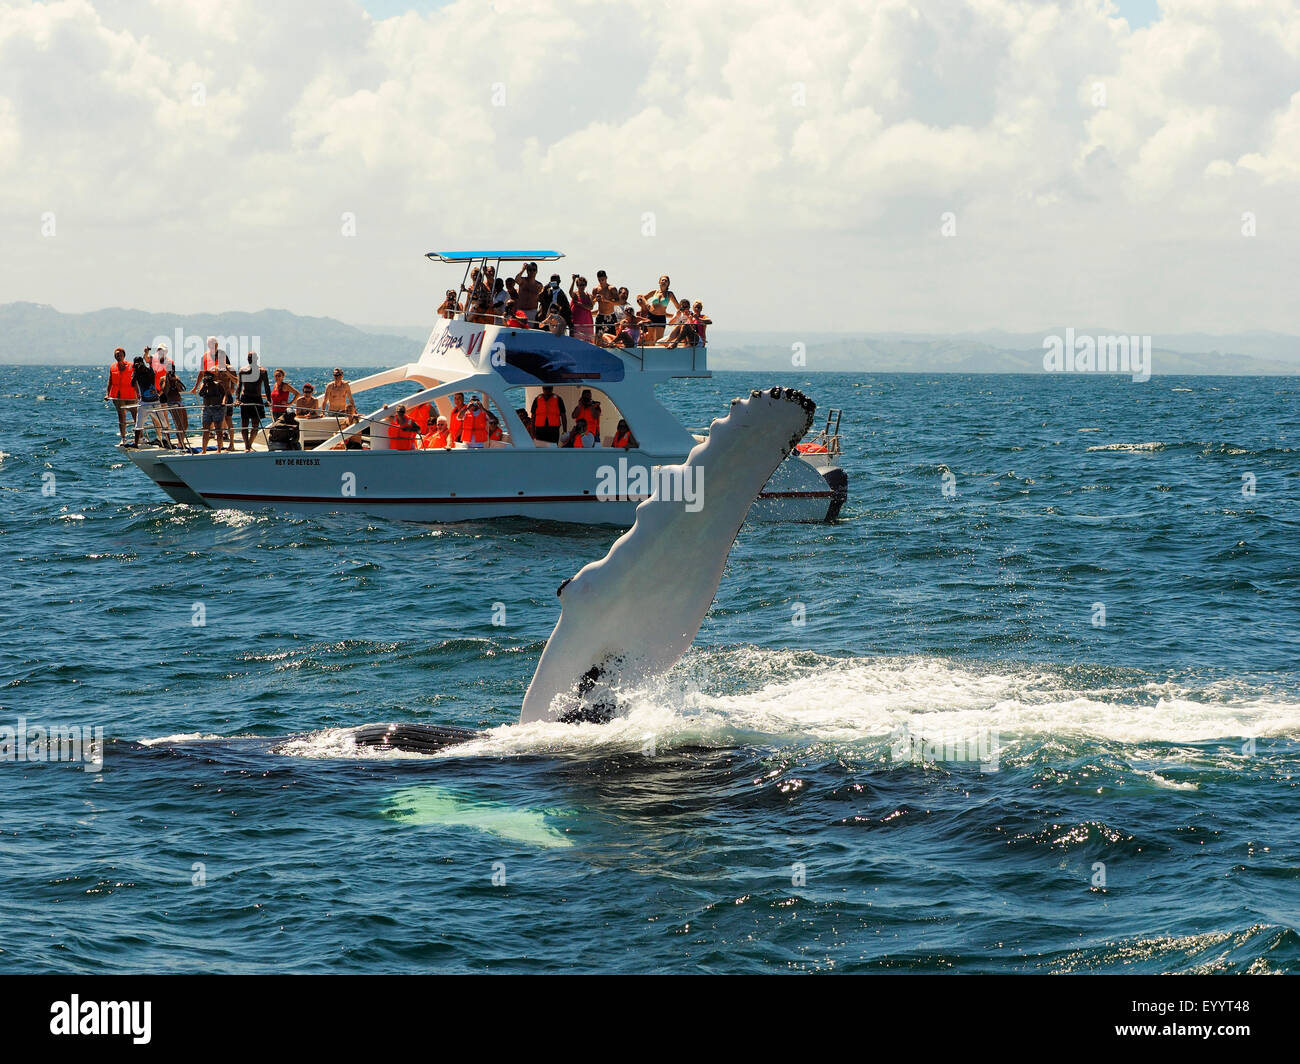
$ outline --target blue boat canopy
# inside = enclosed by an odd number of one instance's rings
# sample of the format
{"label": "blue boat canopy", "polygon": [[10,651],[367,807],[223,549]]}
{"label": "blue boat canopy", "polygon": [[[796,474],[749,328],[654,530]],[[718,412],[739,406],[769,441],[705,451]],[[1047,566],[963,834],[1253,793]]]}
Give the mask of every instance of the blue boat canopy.
{"label": "blue boat canopy", "polygon": [[487,259],[507,261],[553,261],[564,257],[563,253],[552,250],[484,250],[480,251],[432,251],[425,254],[427,258],[447,263],[463,263]]}

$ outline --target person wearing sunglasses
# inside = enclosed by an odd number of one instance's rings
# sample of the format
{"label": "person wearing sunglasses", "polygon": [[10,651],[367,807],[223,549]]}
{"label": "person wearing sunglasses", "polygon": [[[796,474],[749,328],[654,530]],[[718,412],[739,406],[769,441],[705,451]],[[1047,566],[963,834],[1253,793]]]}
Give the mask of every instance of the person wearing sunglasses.
{"label": "person wearing sunglasses", "polygon": [[332,382],[326,386],[323,397],[325,412],[341,416],[345,415],[349,404],[355,403],[350,384],[345,380],[343,372],[340,368],[334,368]]}

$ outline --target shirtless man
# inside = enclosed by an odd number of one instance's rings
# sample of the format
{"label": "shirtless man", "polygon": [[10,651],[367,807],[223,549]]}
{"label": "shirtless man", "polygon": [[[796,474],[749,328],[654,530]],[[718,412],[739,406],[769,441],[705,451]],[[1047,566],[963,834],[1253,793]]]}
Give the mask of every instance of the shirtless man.
{"label": "shirtless man", "polygon": [[601,270],[597,272],[597,283],[591,292],[594,303],[596,333],[601,333],[599,326],[613,324],[615,319],[615,311],[618,291],[608,284],[606,271]]}
{"label": "shirtless man", "polygon": [[335,368],[333,372],[333,381],[326,386],[324,393],[324,408],[326,412],[345,416],[349,404],[353,404],[354,400],[350,385],[345,379],[341,368]]}
{"label": "shirtless man", "polygon": [[536,280],[536,276],[538,268],[536,262],[530,262],[525,265],[516,278],[516,305],[518,310],[523,310],[528,321],[535,321],[539,301],[543,288],[542,284]]}
{"label": "shirtless man", "polygon": [[314,393],[314,385],[305,382],[300,396],[292,404],[298,418],[314,418],[319,417],[319,400]]}

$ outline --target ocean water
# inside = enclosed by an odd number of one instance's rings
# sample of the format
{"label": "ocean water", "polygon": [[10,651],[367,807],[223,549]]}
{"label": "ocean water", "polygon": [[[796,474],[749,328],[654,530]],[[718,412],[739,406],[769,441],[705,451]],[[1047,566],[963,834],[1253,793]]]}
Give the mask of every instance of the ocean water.
{"label": "ocean water", "polygon": [[[1300,970],[1300,380],[900,375],[721,375],[667,386],[661,394],[689,425],[702,425],[752,385],[798,384],[823,407],[841,407],[851,499],[838,525],[746,525],[697,643],[670,677],[628,695],[629,715],[611,725],[509,727],[557,613],[556,586],[609,547],[619,530],[502,523],[431,528],[376,519],[201,511],[173,504],[116,452],[99,370],[0,367],[0,563],[6,578],[0,646],[0,724],[102,726],[109,740],[100,772],[69,764],[0,763],[0,972],[704,971],[1267,972]],[[447,722],[487,729],[482,740],[435,758],[358,752],[345,729],[379,721]]]}

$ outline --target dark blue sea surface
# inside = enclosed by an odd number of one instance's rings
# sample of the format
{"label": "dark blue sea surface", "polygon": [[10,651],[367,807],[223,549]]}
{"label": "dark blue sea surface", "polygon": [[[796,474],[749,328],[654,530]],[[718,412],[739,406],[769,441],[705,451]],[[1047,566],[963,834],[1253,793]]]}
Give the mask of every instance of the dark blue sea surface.
{"label": "dark blue sea surface", "polygon": [[[848,971],[1300,971],[1300,382],[1293,378],[880,375],[720,375],[660,389],[687,425],[704,425],[750,386],[797,384],[823,407],[841,407],[851,499],[838,525],[746,525],[696,645],[668,679],[628,696],[629,715],[611,725],[509,727],[558,612],[556,586],[609,548],[619,530],[508,522],[430,528],[367,517],[209,511],[173,504],[117,451],[100,370],[0,367],[0,562],[6,583],[0,644],[0,726],[101,726],[110,740],[100,772],[69,764],[0,763],[0,972]],[[481,741],[436,758],[358,752],[344,728],[386,720],[449,723],[494,729]]]}

